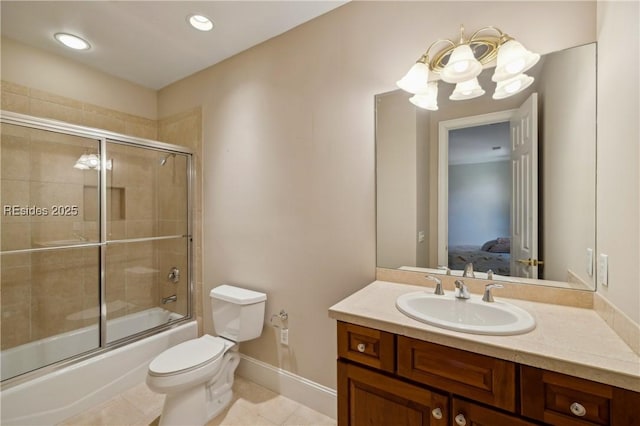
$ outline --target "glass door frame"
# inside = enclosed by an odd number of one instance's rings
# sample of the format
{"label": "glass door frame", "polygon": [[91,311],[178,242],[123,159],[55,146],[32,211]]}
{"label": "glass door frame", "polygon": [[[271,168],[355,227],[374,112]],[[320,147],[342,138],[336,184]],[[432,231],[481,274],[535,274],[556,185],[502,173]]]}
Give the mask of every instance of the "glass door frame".
{"label": "glass door frame", "polygon": [[[177,326],[194,318],[195,275],[193,265],[193,183],[194,179],[193,150],[187,147],[158,141],[130,136],[99,129],[82,126],[59,121],[0,110],[0,124],[5,124],[93,139],[99,142],[100,159],[99,184],[99,242],[56,247],[39,247],[4,251],[0,251],[0,255],[80,248],[99,248],[100,261],[99,266],[99,306],[100,318],[99,323],[100,339],[98,348],[2,381],[2,387],[12,386],[45,374],[64,368],[69,365],[125,345],[140,339]],[[107,245],[129,242],[151,241],[169,239],[178,237],[187,237],[188,289],[187,314],[180,319],[107,343],[106,265]],[[116,143],[133,147],[146,148],[158,151],[185,155],[187,162],[187,234],[111,241],[107,240],[107,160],[106,151],[107,143]]]}

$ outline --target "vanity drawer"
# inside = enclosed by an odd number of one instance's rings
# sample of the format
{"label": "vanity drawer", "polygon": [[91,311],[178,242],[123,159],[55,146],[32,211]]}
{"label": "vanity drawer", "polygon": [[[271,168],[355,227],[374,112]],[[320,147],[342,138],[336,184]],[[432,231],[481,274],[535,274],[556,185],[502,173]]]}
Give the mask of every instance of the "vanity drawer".
{"label": "vanity drawer", "polygon": [[539,426],[541,423],[533,423],[515,416],[506,414],[471,402],[462,400],[454,397],[452,405],[452,411],[453,425],[465,424],[471,426],[495,426],[499,425],[518,426]]}
{"label": "vanity drawer", "polygon": [[522,415],[559,426],[600,425],[611,425],[640,426],[640,393],[628,391],[608,385],[527,366],[521,366],[521,399]]}
{"label": "vanity drawer", "polygon": [[362,364],[378,369],[390,372],[394,372],[395,368],[395,338],[394,334],[348,323],[338,322],[337,326],[338,344],[338,356]]}
{"label": "vanity drawer", "polygon": [[400,376],[462,396],[513,412],[516,408],[516,389],[515,364],[510,362],[418,340],[398,335],[397,342],[397,369]]}

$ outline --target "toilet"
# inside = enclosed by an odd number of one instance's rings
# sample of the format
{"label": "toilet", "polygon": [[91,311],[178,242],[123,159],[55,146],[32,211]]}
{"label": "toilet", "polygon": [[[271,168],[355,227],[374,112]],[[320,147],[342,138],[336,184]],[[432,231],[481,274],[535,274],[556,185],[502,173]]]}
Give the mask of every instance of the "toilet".
{"label": "toilet", "polygon": [[261,335],[264,321],[266,294],[229,285],[221,285],[211,290],[210,295],[214,328],[218,337],[207,335],[181,343],[166,350],[153,359],[149,365],[146,383],[152,391],[166,395],[159,426],[185,425],[203,425],[222,411],[231,402],[234,374],[239,362],[237,343],[257,338]]}

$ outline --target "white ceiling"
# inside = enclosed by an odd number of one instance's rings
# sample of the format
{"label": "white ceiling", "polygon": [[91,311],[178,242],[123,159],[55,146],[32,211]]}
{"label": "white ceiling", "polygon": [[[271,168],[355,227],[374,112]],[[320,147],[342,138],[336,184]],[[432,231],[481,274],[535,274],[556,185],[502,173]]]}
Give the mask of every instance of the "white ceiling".
{"label": "white ceiling", "polygon": [[[346,3],[346,1],[320,0],[288,1],[22,1],[2,0],[0,4],[2,36],[61,55],[119,77],[153,89],[159,89],[278,35]],[[92,47],[89,51],[70,51],[52,38],[55,32],[69,32],[88,40]],[[186,23],[187,14],[204,14],[213,20],[215,25],[212,32],[199,32]]]}

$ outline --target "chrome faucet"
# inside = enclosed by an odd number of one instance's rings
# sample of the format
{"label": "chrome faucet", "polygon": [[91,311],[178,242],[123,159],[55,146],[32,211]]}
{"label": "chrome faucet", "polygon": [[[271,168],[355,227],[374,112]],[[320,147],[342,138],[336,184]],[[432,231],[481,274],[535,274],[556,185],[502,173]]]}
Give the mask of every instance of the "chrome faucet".
{"label": "chrome faucet", "polygon": [[436,285],[434,292],[434,294],[439,295],[444,295],[444,293],[441,280],[435,277],[428,275],[424,277],[429,280],[434,281]]}
{"label": "chrome faucet", "polygon": [[470,294],[468,290],[468,287],[460,280],[456,280],[454,284],[456,288],[455,293],[455,297],[459,299],[470,299]]}
{"label": "chrome faucet", "polygon": [[162,304],[172,303],[177,301],[177,295],[170,295],[172,296],[164,297],[162,299]]}
{"label": "chrome faucet", "polygon": [[475,278],[474,269],[473,271],[473,266],[472,262],[470,262],[465,265],[463,273],[463,277]]}
{"label": "chrome faucet", "polygon": [[494,299],[491,290],[494,288],[503,288],[503,285],[496,283],[490,283],[485,286],[485,288],[482,300],[486,302],[494,302]]}

